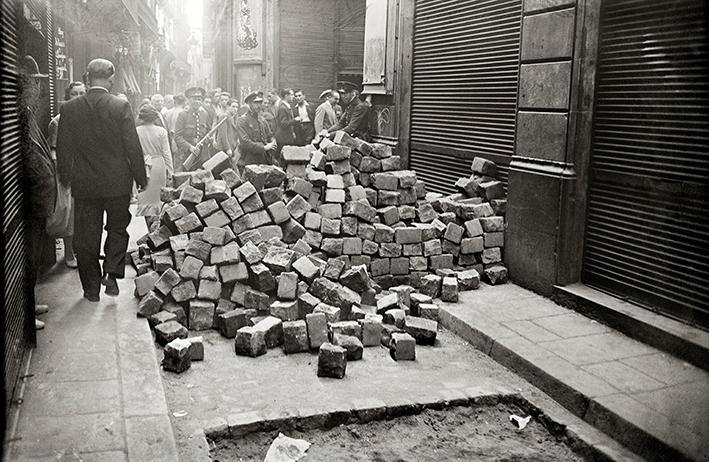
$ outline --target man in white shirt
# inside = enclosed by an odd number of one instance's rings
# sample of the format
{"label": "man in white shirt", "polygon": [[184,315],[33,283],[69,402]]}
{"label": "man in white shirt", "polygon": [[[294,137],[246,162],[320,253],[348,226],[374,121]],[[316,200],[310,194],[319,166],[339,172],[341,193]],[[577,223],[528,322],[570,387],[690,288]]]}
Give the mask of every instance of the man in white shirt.
{"label": "man in white shirt", "polygon": [[294,93],[296,105],[293,108],[293,114],[294,118],[298,123],[294,126],[294,130],[296,138],[296,145],[304,146],[308,144],[313,140],[315,133],[313,121],[315,117],[314,110],[310,104],[306,100],[304,93],[301,89],[296,89]]}
{"label": "man in white shirt", "polygon": [[317,108],[315,112],[314,125],[315,133],[319,133],[324,130],[326,130],[337,123],[337,117],[333,106],[337,93],[336,91],[328,89],[320,94],[320,99],[322,102]]}

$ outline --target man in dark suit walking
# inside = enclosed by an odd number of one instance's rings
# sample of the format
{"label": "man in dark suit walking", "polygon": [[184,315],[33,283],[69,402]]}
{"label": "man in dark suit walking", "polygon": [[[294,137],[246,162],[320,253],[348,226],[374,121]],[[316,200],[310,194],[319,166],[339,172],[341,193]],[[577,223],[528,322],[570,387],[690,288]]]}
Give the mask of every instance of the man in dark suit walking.
{"label": "man in dark suit walking", "polygon": [[299,122],[293,117],[292,107],[294,96],[293,89],[288,88],[281,90],[281,98],[276,109],[275,122],[276,129],[274,134],[277,142],[278,163],[282,163],[280,154],[283,146],[290,145],[295,145],[295,141],[294,126]]}
{"label": "man in dark suit walking", "polygon": [[[116,279],[124,277],[125,262],[129,236],[126,229],[131,220],[129,205],[133,182],[142,190],[147,183],[143,154],[134,123],[134,119],[129,103],[108,93],[113,84],[115,69],[110,61],[103,59],[94,59],[87,66],[88,79],[90,87],[86,95],[67,102],[61,108],[61,123],[59,127],[57,143],[57,162],[59,181],[65,185],[70,185],[75,201],[75,232],[74,241],[80,279],[84,290],[84,298],[94,302],[99,300],[100,284],[106,285],[106,295],[118,295],[119,291]],[[99,258],[104,212],[106,216],[105,228],[108,233],[104,247],[103,279]]]}

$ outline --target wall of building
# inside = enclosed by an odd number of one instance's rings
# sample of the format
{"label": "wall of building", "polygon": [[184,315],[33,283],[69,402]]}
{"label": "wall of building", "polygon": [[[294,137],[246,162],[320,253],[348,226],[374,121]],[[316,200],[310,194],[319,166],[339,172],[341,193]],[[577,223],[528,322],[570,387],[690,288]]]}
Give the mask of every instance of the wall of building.
{"label": "wall of building", "polygon": [[600,4],[600,0],[560,0],[543,2],[527,0],[524,4],[515,153],[510,164],[505,258],[513,281],[546,295],[551,295],[554,286],[579,281],[582,261],[586,205],[586,196],[591,133]]}

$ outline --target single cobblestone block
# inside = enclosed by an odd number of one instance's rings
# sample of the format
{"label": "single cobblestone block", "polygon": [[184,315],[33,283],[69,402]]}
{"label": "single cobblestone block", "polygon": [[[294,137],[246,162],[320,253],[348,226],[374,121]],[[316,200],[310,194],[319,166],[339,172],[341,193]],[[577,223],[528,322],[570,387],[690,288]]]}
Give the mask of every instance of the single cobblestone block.
{"label": "single cobblestone block", "polygon": [[244,261],[250,265],[254,265],[262,261],[263,257],[260,251],[256,245],[252,242],[248,242],[240,248],[240,252],[242,257]]}
{"label": "single cobblestone block", "polygon": [[157,282],[157,281],[161,279],[161,275],[154,271],[150,271],[136,278],[135,279],[135,285],[134,296],[139,298],[144,296],[154,288]]}
{"label": "single cobblestone block", "polygon": [[328,329],[327,318],[324,313],[308,313],[305,317],[307,328],[309,343],[311,349],[317,349],[324,343],[328,343]]}
{"label": "single cobblestone block", "polygon": [[308,146],[284,146],[281,152],[284,164],[306,164],[310,161],[312,148]]}
{"label": "single cobblestone block", "polygon": [[306,199],[308,199],[313,191],[313,184],[307,180],[301,177],[294,177],[289,179],[288,184],[288,191],[299,195]]}
{"label": "single cobblestone block", "polygon": [[334,336],[336,334],[349,336],[353,336],[359,339],[363,338],[362,337],[362,329],[360,324],[355,320],[349,321],[341,321],[330,324],[329,328],[330,334]]}
{"label": "single cobblestone block", "polygon": [[264,337],[267,348],[273,348],[283,344],[283,321],[280,319],[273,316],[268,316],[254,324],[254,331],[262,332]]}
{"label": "single cobblestone block", "polygon": [[199,279],[199,274],[202,269],[204,262],[196,257],[191,255],[187,255],[182,263],[179,276],[183,279]]}
{"label": "single cobblestone block", "polygon": [[219,300],[221,293],[222,286],[219,281],[203,280],[199,280],[198,298],[206,300],[210,300],[215,302]]}
{"label": "single cobblestone block", "polygon": [[390,263],[390,273],[393,275],[408,275],[410,270],[410,261],[409,257],[398,257],[396,258],[391,258]]}
{"label": "single cobblestone block", "polygon": [[210,199],[199,203],[195,206],[195,210],[198,216],[203,219],[207,217],[220,209],[216,199]]}
{"label": "single cobblestone block", "polygon": [[362,343],[364,347],[375,346],[380,345],[381,341],[382,322],[378,320],[374,319],[369,319],[365,318],[358,321],[360,323],[362,331]]}
{"label": "single cobblestone block", "polygon": [[179,234],[184,234],[193,232],[201,230],[203,227],[202,223],[197,215],[193,212],[181,218],[175,222],[175,228]]}
{"label": "single cobblestone block", "polygon": [[391,333],[390,351],[390,355],[395,361],[406,360],[415,360],[415,339],[410,335],[406,333]]}
{"label": "single cobblestone block", "polygon": [[348,255],[362,255],[362,239],[355,237],[344,237],[343,240],[343,254]]}
{"label": "single cobblestone block", "polygon": [[464,232],[464,228],[454,223],[449,223],[446,230],[444,234],[445,239],[456,244],[460,244]]}
{"label": "single cobblestone block", "polygon": [[348,200],[356,202],[360,201],[367,200],[367,195],[364,187],[356,184],[347,188]]}
{"label": "single cobblestone block", "polygon": [[354,336],[338,334],[337,332],[332,335],[332,343],[335,345],[340,346],[346,350],[346,357],[348,361],[362,360],[363,351],[363,345],[360,339]]}
{"label": "single cobblestone block", "polygon": [[309,283],[318,275],[319,271],[318,267],[306,256],[304,256],[299,258],[293,262],[292,267],[301,278]]}
{"label": "single cobblestone block", "polygon": [[501,251],[499,247],[494,247],[492,248],[486,248],[482,253],[482,263],[486,265],[490,265],[496,263],[498,263],[502,261]]}
{"label": "single cobblestone block", "polygon": [[410,308],[411,304],[411,297],[414,292],[414,288],[408,285],[400,285],[389,288],[390,292],[398,294],[399,306],[403,307]]}
{"label": "single cobblestone block", "polygon": [[483,233],[484,243],[484,248],[500,247],[504,247],[504,232],[493,232],[489,233]]}
{"label": "single cobblestone block", "polygon": [[380,257],[387,258],[401,257],[402,245],[395,243],[387,242],[380,244],[379,253]]}
{"label": "single cobblestone block", "polygon": [[302,196],[296,195],[288,202],[286,206],[290,214],[294,219],[299,220],[309,211],[311,210],[311,206]]}
{"label": "single cobblestone block", "polygon": [[309,349],[309,342],[306,322],[303,320],[299,320],[295,321],[287,321],[283,323],[283,349],[285,354],[290,354],[303,352],[307,352]]}
{"label": "single cobblestone block", "polygon": [[469,220],[464,223],[464,228],[465,226],[467,236],[472,238],[482,236],[483,231],[481,219],[475,219]]}
{"label": "single cobblestone block", "polygon": [[390,258],[373,258],[370,264],[370,269],[372,277],[384,276],[385,275],[390,274]]}
{"label": "single cobblestone block", "polygon": [[220,210],[204,218],[204,222],[207,226],[214,227],[222,227],[226,226],[230,224],[232,220],[227,216],[225,212]]}
{"label": "single cobblestone block", "polygon": [[342,254],[343,242],[342,238],[323,238],[321,243],[320,248],[323,252],[329,256],[338,256]]}
{"label": "single cobblestone block", "polygon": [[268,267],[271,271],[277,274],[290,271],[292,267],[292,263],[295,258],[295,252],[289,248],[271,246],[261,262]]}
{"label": "single cobblestone block", "polygon": [[200,260],[204,263],[209,263],[211,251],[212,246],[208,243],[196,238],[191,238],[189,242],[188,246],[186,250],[186,255],[190,255],[195,257]]}
{"label": "single cobblestone block", "polygon": [[469,270],[461,271],[457,273],[457,277],[459,286],[459,290],[473,290],[479,287],[480,280],[480,276],[478,272],[474,268]]}
{"label": "single cobblestone block", "polygon": [[226,244],[226,236],[227,230],[223,228],[219,227],[214,227],[208,226],[203,229],[202,234],[202,240],[214,246],[222,246]]}
{"label": "single cobblestone block", "polygon": [[504,198],[505,197],[504,186],[500,181],[488,181],[488,182],[479,183],[478,190],[479,195],[487,201]]}
{"label": "single cobblestone block", "polygon": [[490,217],[485,217],[478,219],[483,232],[489,233],[504,232],[504,218],[500,216],[492,216]]}
{"label": "single cobblestone block", "polygon": [[230,189],[233,189],[241,184],[241,179],[238,173],[231,168],[224,169],[226,170],[221,171],[219,175],[222,180],[224,180],[227,185]]}
{"label": "single cobblestone block", "polygon": [[390,309],[384,312],[383,313],[383,320],[384,324],[389,324],[394,325],[398,328],[403,329],[405,325],[406,313],[404,309],[395,308],[397,309]]}
{"label": "single cobblestone block", "polygon": [[196,336],[194,337],[190,337],[186,339],[190,344],[189,349],[189,354],[191,361],[199,361],[204,360],[204,353],[203,336]]}
{"label": "single cobblestone block", "polygon": [[249,284],[256,289],[263,292],[268,292],[276,288],[276,283],[272,273],[267,266],[262,263],[259,263],[250,267],[250,271]]}
{"label": "single cobblestone block", "polygon": [[403,244],[422,243],[422,233],[420,229],[413,227],[403,227],[395,229],[395,243]]}
{"label": "single cobblestone block", "polygon": [[457,257],[460,253],[461,246],[450,241],[444,239],[442,242],[442,251],[446,254],[450,254],[455,257]]}
{"label": "single cobblestone block", "polygon": [[211,329],[214,324],[214,319],[215,305],[212,301],[194,299],[189,301],[189,329],[197,331]]}
{"label": "single cobblestone block", "polygon": [[218,267],[220,278],[223,283],[226,284],[236,281],[247,281],[249,276],[247,267],[245,263],[235,263],[237,264],[223,265]]}
{"label": "single cobblestone block", "polygon": [[149,317],[159,312],[161,307],[164,302],[163,298],[156,290],[150,290],[140,301],[138,307],[138,311],[137,315],[140,317]]}
{"label": "single cobblestone block", "polygon": [[244,215],[240,217],[233,221],[231,226],[234,234],[238,235],[242,233],[247,230],[253,229],[255,227],[252,220],[252,216],[250,215]]}
{"label": "single cobblestone block", "polygon": [[[405,325],[404,330],[415,339],[417,344],[424,345],[434,345],[435,343],[437,332],[437,321],[420,317],[410,316],[406,316]],[[425,303],[423,308],[426,308]]]}
{"label": "single cobblestone block", "polygon": [[402,204],[400,192],[398,191],[379,190],[377,194],[377,203],[379,207],[388,206],[396,206]]}
{"label": "single cobblestone block", "polygon": [[317,305],[321,303],[321,300],[316,297],[313,294],[305,292],[307,293],[300,294],[298,297],[299,319],[304,318],[307,314],[312,313]]}
{"label": "single cobblestone block", "polygon": [[318,208],[318,212],[323,218],[336,219],[340,219],[343,213],[343,209],[341,204],[321,204]]}
{"label": "single cobblestone block", "polygon": [[299,319],[299,309],[298,302],[294,300],[288,301],[276,301],[271,304],[270,308],[270,312],[271,316],[276,317],[284,321],[294,321]]}
{"label": "single cobblestone block", "polygon": [[279,277],[278,282],[278,286],[277,295],[279,299],[284,300],[295,300],[297,292],[298,286],[298,277],[297,273],[293,272],[283,272]]}
{"label": "single cobblestone block", "polygon": [[496,177],[497,171],[496,164],[493,162],[481,157],[475,157],[472,162],[471,167],[472,172],[478,175],[483,176]]}
{"label": "single cobblestone block", "polygon": [[262,201],[266,207],[278,201],[282,202],[285,191],[281,185],[276,187],[263,189],[260,193]]}
{"label": "single cobblestone block", "polygon": [[419,316],[422,318],[427,319],[438,322],[439,318],[439,313],[440,309],[439,309],[438,305],[431,303],[424,303],[419,305]]}
{"label": "single cobblestone block", "polygon": [[402,205],[398,207],[399,215],[400,219],[405,221],[416,220],[416,208],[410,205]]}
{"label": "single cobblestone block", "polygon": [[150,248],[154,250],[169,247],[169,237],[173,234],[167,226],[163,225],[156,230],[148,234],[148,244]]}
{"label": "single cobblestone block", "polygon": [[252,227],[255,228],[263,227],[272,223],[270,216],[266,210],[257,210],[259,211],[252,212],[247,215],[249,217]]}
{"label": "single cobblestone block", "polygon": [[328,161],[338,161],[342,160],[349,159],[351,154],[351,148],[349,147],[337,145],[333,145],[328,147],[326,153]]}
{"label": "single cobblestone block", "polygon": [[320,232],[325,235],[336,236],[340,236],[341,224],[341,219],[334,219],[322,218],[321,223]]}
{"label": "single cobblestone block", "polygon": [[255,357],[265,354],[267,351],[267,346],[263,330],[259,330],[255,327],[246,326],[239,328],[235,335],[235,355]]}
{"label": "single cobblestone block", "polygon": [[188,185],[182,191],[180,197],[180,203],[188,207],[193,206],[203,201],[204,192],[192,186]]}
{"label": "single cobblestone block", "polygon": [[330,174],[332,175],[327,175],[326,180],[326,184],[328,189],[339,189],[344,190],[344,181],[342,175],[338,175]]}
{"label": "single cobblestone block", "polygon": [[340,315],[341,311],[339,307],[337,307],[324,303],[320,303],[313,309],[313,313],[321,313],[325,314],[328,322],[332,323],[340,321]]}
{"label": "single cobblestone block", "polygon": [[476,237],[474,238],[466,238],[462,239],[460,247],[460,253],[467,255],[483,252],[484,248],[484,243],[482,237]]}
{"label": "single cobblestone block", "polygon": [[239,203],[243,203],[247,199],[252,196],[256,194],[256,189],[252,183],[247,181],[242,184],[233,190],[234,197],[236,197]]}
{"label": "single cobblestone block", "polygon": [[170,236],[170,247],[173,253],[186,250],[189,242],[189,237],[185,234],[178,234],[180,235]]}
{"label": "single cobblestone block", "polygon": [[346,197],[344,189],[336,189],[328,188],[325,193],[325,202],[330,203],[335,203],[344,204]]}
{"label": "single cobblestone block", "polygon": [[313,212],[306,212],[304,222],[304,227],[307,229],[319,231],[321,229],[322,219],[321,215],[317,213]]}
{"label": "single cobblestone block", "polygon": [[442,248],[441,241],[437,239],[431,239],[423,243],[423,255],[428,257],[442,254]]}
{"label": "single cobblestone block", "polygon": [[443,278],[442,282],[441,291],[440,297],[442,301],[449,302],[454,302],[454,303],[458,301],[458,282],[456,276],[448,276]]}
{"label": "single cobblestone block", "polygon": [[380,143],[372,143],[372,151],[371,156],[377,159],[384,159],[388,158],[392,156],[392,150],[391,146]]}
{"label": "single cobblestone block", "polygon": [[197,291],[195,286],[194,281],[188,280],[190,281],[184,281],[175,286],[172,290],[171,293],[172,298],[177,302],[184,302],[196,297],[197,295]]}
{"label": "single cobblestone block", "polygon": [[187,328],[187,319],[185,311],[183,307],[176,303],[171,301],[167,301],[162,307],[162,311],[163,311],[176,315],[176,321]]}
{"label": "single cobblestone block", "polygon": [[232,242],[223,246],[216,246],[211,249],[210,261],[212,265],[219,265],[239,263],[240,261],[240,247],[236,242]]}
{"label": "single cobblestone block", "polygon": [[370,223],[375,220],[377,213],[376,209],[367,202],[366,199],[351,200],[345,203],[342,212],[344,215],[353,216]]}
{"label": "single cobblestone block", "polygon": [[359,293],[361,293],[371,287],[372,282],[368,274],[365,266],[362,265],[358,266],[354,266],[343,273],[340,277],[340,282],[345,286]]}
{"label": "single cobblestone block", "polygon": [[205,199],[214,199],[220,202],[226,199],[231,196],[231,191],[227,184],[224,180],[212,180],[205,184]]}
{"label": "single cobblestone block", "polygon": [[429,203],[420,204],[416,210],[416,216],[418,220],[422,223],[429,223],[438,218],[438,213],[434,209]]}
{"label": "single cobblestone block", "polygon": [[375,173],[381,171],[381,160],[371,157],[363,157],[360,163],[360,167],[359,168],[361,172],[370,173]]}
{"label": "single cobblestone block", "polygon": [[383,296],[377,300],[377,313],[382,314],[389,310],[399,308],[399,293],[391,293]]}
{"label": "single cobblestone block", "polygon": [[220,320],[218,324],[221,335],[227,338],[234,338],[236,335],[238,330],[247,325],[247,322],[245,310],[241,309],[235,309],[219,315]]}
{"label": "single cobblestone block", "polygon": [[268,206],[267,210],[271,217],[274,223],[279,224],[285,223],[287,221],[291,218],[290,214],[284,202],[278,201]]}
{"label": "single cobblestone block", "polygon": [[484,274],[487,281],[492,285],[503,284],[508,281],[508,272],[506,267],[500,264],[493,264],[493,265],[485,267]]}
{"label": "single cobblestone block", "polygon": [[357,217],[351,216],[344,216],[341,220],[341,224],[340,228],[343,236],[352,237],[356,237],[357,233],[358,225],[359,222]]}
{"label": "single cobblestone block", "polygon": [[184,339],[175,339],[166,345],[163,351],[164,355],[161,365],[165,370],[177,373],[183,372],[190,368],[191,364],[191,357],[189,352],[190,348],[190,342]]}
{"label": "single cobblestone block", "polygon": [[188,334],[187,328],[178,322],[173,320],[174,321],[169,321],[156,325],[154,331],[155,331],[156,341],[163,346],[172,341],[178,338],[187,338]]}
{"label": "single cobblestone block", "polygon": [[494,216],[494,212],[491,206],[487,203],[481,203],[473,206],[473,213],[476,218],[482,218],[487,217]]}
{"label": "single cobblestone block", "polygon": [[386,225],[379,223],[375,223],[374,226],[375,230],[374,237],[374,241],[378,243],[390,243],[394,241],[394,237],[395,233],[394,229]]}
{"label": "single cobblestone block", "polygon": [[244,212],[242,208],[235,197],[231,197],[220,203],[221,208],[224,212],[232,222],[237,219],[243,216]]}
{"label": "single cobblestone block", "polygon": [[148,322],[151,328],[153,328],[158,325],[165,322],[172,321],[177,321],[177,316],[173,313],[165,311],[160,311],[148,317]]}
{"label": "single cobblestone block", "polygon": [[319,347],[318,362],[318,377],[324,377],[342,379],[345,375],[347,363],[347,351],[345,348],[329,343],[324,343]]}
{"label": "single cobblestone block", "polygon": [[429,275],[421,278],[421,287],[419,288],[420,292],[432,298],[436,298],[440,295],[442,279],[440,276],[434,275]]}
{"label": "single cobblestone block", "polygon": [[436,270],[446,268],[444,269],[449,269],[453,268],[453,254],[443,254],[430,257],[430,269],[435,271]]}

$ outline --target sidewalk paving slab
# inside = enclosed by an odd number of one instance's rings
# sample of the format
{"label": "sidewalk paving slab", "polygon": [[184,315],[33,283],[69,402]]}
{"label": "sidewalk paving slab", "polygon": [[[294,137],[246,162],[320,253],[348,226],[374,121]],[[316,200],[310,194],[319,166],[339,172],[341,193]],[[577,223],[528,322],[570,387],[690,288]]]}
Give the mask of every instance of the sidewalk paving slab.
{"label": "sidewalk paving slab", "polygon": [[[77,271],[68,269],[60,261],[36,287],[37,302],[50,305],[49,313],[41,316],[47,326],[37,334],[38,344],[32,352],[16,429],[7,455],[9,461],[107,461],[114,462],[179,461],[174,434],[170,421],[157,357],[150,329],[144,319],[136,319],[137,301],[133,296],[134,271],[127,267],[125,279],[119,280],[120,296],[114,297],[106,296],[102,290],[100,303],[92,303],[84,299]],[[133,240],[146,231],[143,219],[134,219],[128,229]]]}
{"label": "sidewalk paving slab", "polygon": [[709,374],[703,370],[630,338],[606,326],[513,284],[494,286],[482,284],[479,290],[460,293],[460,300],[457,304],[443,303],[440,314],[442,324],[497,361],[511,369],[547,393],[570,411],[650,460],[709,460]]}

